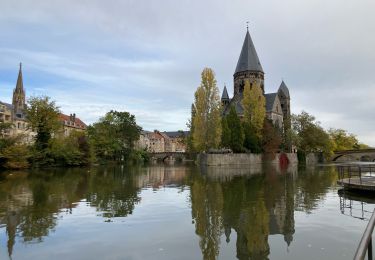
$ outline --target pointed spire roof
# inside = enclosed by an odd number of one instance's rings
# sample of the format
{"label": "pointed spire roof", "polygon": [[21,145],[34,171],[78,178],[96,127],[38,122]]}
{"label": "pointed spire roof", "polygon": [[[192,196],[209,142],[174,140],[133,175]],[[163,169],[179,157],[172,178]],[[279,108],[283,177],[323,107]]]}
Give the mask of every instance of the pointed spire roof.
{"label": "pointed spire roof", "polygon": [[263,72],[263,70],[259,60],[258,56],[251,38],[248,29],[245,38],[240,55],[236,68],[235,73],[245,71],[256,71]]}
{"label": "pointed spire roof", "polygon": [[17,82],[15,90],[15,92],[18,92],[19,93],[24,91],[23,86],[22,70],[22,63],[20,63],[19,73],[18,75]]}
{"label": "pointed spire roof", "polygon": [[226,86],[224,84],[224,87],[222,95],[221,100],[229,100],[229,97]]}
{"label": "pointed spire roof", "polygon": [[282,82],[280,86],[278,92],[280,92],[278,93],[283,92],[286,97],[289,97],[289,90],[284,81],[282,79]]}

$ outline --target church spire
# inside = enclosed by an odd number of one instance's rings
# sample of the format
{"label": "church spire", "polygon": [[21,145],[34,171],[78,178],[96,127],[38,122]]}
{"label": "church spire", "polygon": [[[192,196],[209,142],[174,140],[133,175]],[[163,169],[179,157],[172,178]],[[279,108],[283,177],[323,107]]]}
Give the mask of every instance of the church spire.
{"label": "church spire", "polygon": [[19,67],[19,71],[17,80],[16,89],[14,89],[18,92],[24,92],[23,85],[22,70],[22,63],[20,63]]}
{"label": "church spire", "polygon": [[222,101],[225,100],[229,100],[229,96],[227,90],[226,85],[224,85],[224,89],[223,90],[221,99]]}
{"label": "church spire", "polygon": [[20,63],[19,71],[17,81],[16,86],[13,92],[13,98],[12,102],[14,115],[19,116],[17,117],[22,117],[23,111],[25,107],[25,93],[23,85],[22,68],[22,63]]}
{"label": "church spire", "polygon": [[253,71],[262,72],[263,74],[263,70],[253,43],[247,25],[247,30],[245,38],[240,55],[236,68],[235,73],[246,71]]}

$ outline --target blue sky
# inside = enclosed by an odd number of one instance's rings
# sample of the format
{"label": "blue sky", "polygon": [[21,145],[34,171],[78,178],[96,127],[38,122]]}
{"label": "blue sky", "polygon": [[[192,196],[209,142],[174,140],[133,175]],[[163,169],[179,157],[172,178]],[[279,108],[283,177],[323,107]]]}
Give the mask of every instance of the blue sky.
{"label": "blue sky", "polygon": [[128,111],[136,115],[137,120],[144,129],[176,130],[186,128],[194,92],[200,81],[200,73],[204,67],[211,67],[215,71],[220,92],[225,82],[231,97],[233,90],[233,74],[246,31],[246,21],[250,21],[250,32],[266,75],[265,88],[267,93],[276,91],[283,77],[290,90],[292,99],[292,113],[298,113],[305,110],[317,117],[324,127],[344,128],[357,135],[360,140],[375,146],[374,98],[375,38],[375,18],[372,13],[375,8],[375,1],[354,1],[338,0],[290,1],[267,0],[263,1],[189,1],[185,0],[135,1],[81,1],[49,1],[1,0],[0,5],[0,101],[11,102],[11,94],[16,82],[19,61],[23,63],[24,86],[28,95],[47,95],[52,97],[66,114],[75,113],[87,123],[92,123],[111,109]]}

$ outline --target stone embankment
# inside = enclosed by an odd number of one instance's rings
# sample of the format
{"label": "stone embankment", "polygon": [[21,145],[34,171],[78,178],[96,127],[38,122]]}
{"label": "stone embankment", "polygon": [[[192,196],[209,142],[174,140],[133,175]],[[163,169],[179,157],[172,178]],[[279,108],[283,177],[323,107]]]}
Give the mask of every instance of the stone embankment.
{"label": "stone embankment", "polygon": [[249,153],[229,154],[212,154],[200,153],[197,158],[199,165],[216,166],[225,166],[229,165],[234,166],[240,166],[253,165],[260,164],[264,162],[268,162],[277,164],[286,157],[289,164],[298,164],[297,153],[279,153],[271,155],[255,154]]}

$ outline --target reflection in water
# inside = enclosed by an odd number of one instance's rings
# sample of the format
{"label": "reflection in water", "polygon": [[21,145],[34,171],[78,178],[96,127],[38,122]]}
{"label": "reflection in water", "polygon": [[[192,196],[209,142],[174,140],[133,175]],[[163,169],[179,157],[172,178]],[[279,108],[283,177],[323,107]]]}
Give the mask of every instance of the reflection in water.
{"label": "reflection in water", "polygon": [[274,165],[259,165],[251,168],[238,168],[208,167],[200,169],[182,166],[160,166],[127,168],[123,166],[86,169],[58,169],[32,172],[4,173],[0,182],[0,228],[6,228],[8,255],[12,256],[15,243],[40,243],[55,230],[59,228],[59,221],[68,215],[74,215],[74,210],[82,201],[87,207],[95,208],[98,218],[103,218],[103,222],[115,217],[126,217],[135,213],[136,206],[142,203],[142,190],[147,189],[155,190],[173,188],[190,191],[190,206],[195,232],[199,239],[199,246],[203,259],[218,259],[223,244],[235,243],[237,259],[267,259],[272,249],[269,243],[269,237],[278,234],[283,236],[287,248],[292,244],[295,231],[295,210],[311,213],[336,181],[335,169],[298,169],[294,167],[287,169],[281,169]]}
{"label": "reflection in water", "polygon": [[219,253],[220,238],[223,232],[226,237],[226,242],[229,243],[232,228],[236,233],[237,237],[236,246],[238,259],[265,259],[269,254],[268,235],[282,234],[288,246],[293,239],[294,229],[294,179],[297,175],[295,167],[281,172],[272,165],[251,169],[234,169],[216,168],[210,167],[203,170],[206,175],[197,176],[192,185],[191,193],[193,218],[196,224],[196,233],[201,237],[200,244],[204,259],[216,259]]}
{"label": "reflection in water", "polygon": [[372,194],[364,193],[358,193],[342,189],[338,192],[340,199],[340,210],[342,214],[363,220],[368,221],[371,217],[374,207],[375,203],[375,199]]}

